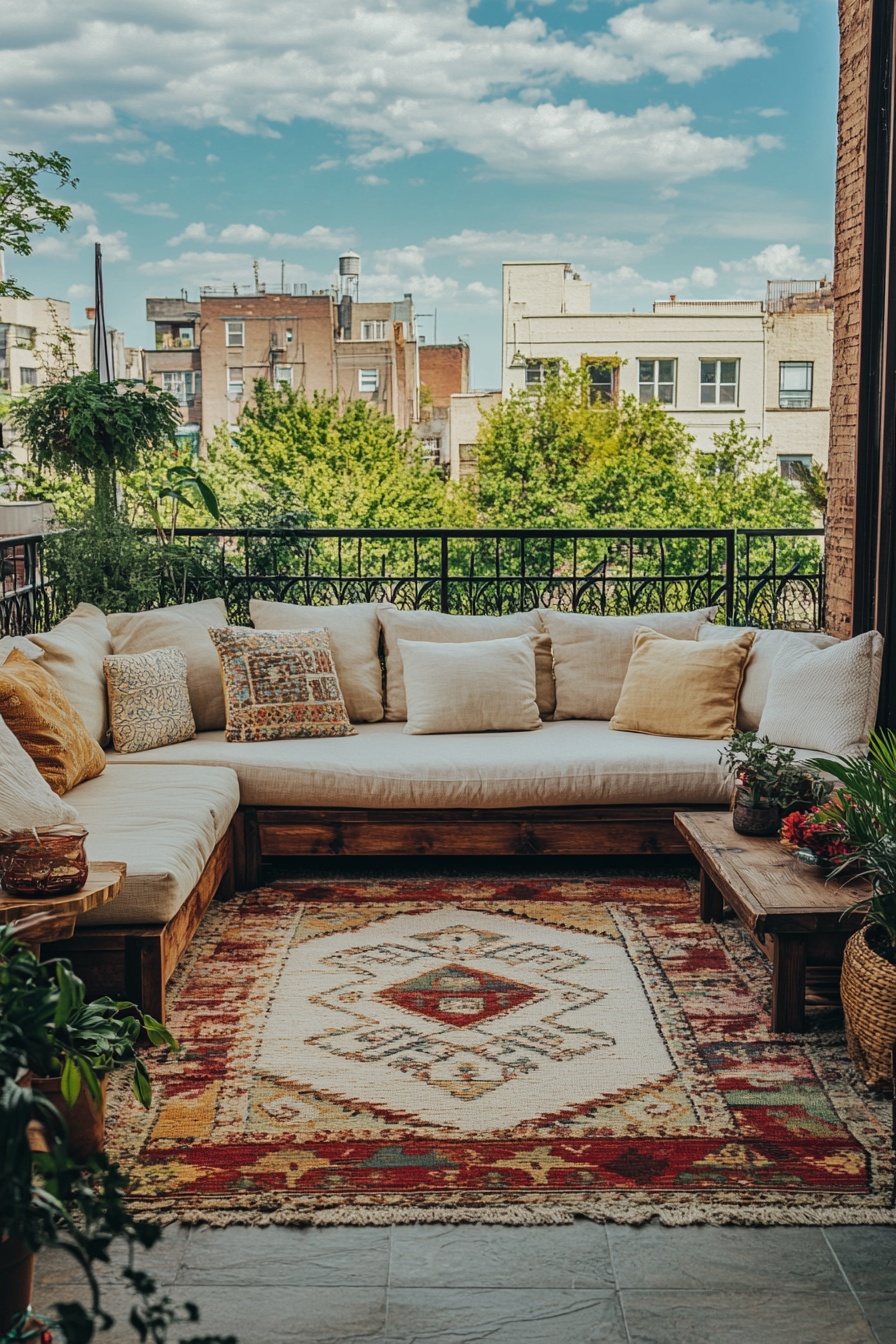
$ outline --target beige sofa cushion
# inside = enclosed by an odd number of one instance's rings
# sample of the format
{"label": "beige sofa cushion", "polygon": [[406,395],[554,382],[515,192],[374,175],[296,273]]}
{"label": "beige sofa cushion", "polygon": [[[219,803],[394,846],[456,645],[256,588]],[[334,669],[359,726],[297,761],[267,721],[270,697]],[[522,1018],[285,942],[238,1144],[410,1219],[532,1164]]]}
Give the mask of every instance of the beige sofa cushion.
{"label": "beige sofa cushion", "polygon": [[87,730],[96,741],[105,742],[109,729],[103,659],[113,652],[112,639],[105,615],[99,608],[83,602],[66,618],[48,632],[29,635],[27,640],[44,654],[40,665],[58,681],[68,701],[81,717]]}
{"label": "beige sofa cushion", "polygon": [[[612,731],[605,721],[548,722],[537,732],[423,736],[405,735],[401,722],[359,725],[355,738],[227,744],[223,732],[202,734],[192,741],[141,754],[135,769],[149,768],[149,762],[229,765],[238,773],[243,804],[257,807],[362,808],[488,808],[610,804],[728,804],[729,789],[718,758],[720,743],[705,740],[646,736]],[[110,762],[135,760],[110,754]]]}
{"label": "beige sofa cushion", "polygon": [[407,721],[404,732],[410,734],[477,733],[499,731],[530,731],[542,725],[536,698],[536,644],[547,636],[524,635],[509,638],[461,643],[435,643],[399,640],[407,705]]}
{"label": "beige sofa cushion", "polygon": [[197,731],[223,728],[227,720],[218,654],[208,634],[209,628],[226,626],[228,622],[226,606],[222,599],[214,598],[199,602],[133,613],[108,614],[107,620],[115,654],[148,652],[167,647],[180,648],[187,658],[189,694]]}
{"label": "beige sofa cushion", "polygon": [[674,639],[695,640],[702,625],[714,619],[718,608],[711,607],[686,613],[658,613],[641,616],[599,616],[543,610],[540,614],[543,627],[552,640],[557,702],[555,715],[556,719],[584,719],[609,720],[614,714],[631,656],[634,633],[640,627],[657,630]]}
{"label": "beige sofa cushion", "polygon": [[[769,680],[777,652],[784,644],[807,643],[816,648],[826,648],[838,643],[838,639],[819,632],[798,632],[758,629],[748,657],[738,706],[737,729],[744,731],[757,731],[765,704]],[[707,624],[700,627],[698,641],[722,642],[738,638],[748,627],[728,627],[715,624]]]}
{"label": "beige sofa cushion", "polygon": [[326,628],[330,637],[330,646],[340,686],[351,722],[379,722],[384,718],[382,666],[379,655],[380,629],[377,611],[390,605],[385,603],[360,603],[319,607],[252,599],[249,605],[251,620],[257,630],[297,630]]}
{"label": "beige sofa cushion", "polygon": [[82,915],[77,925],[159,924],[173,917],[195,886],[216,844],[225,834],[239,802],[238,782],[232,770],[153,765],[145,768],[132,755],[127,766],[112,764],[99,777],[74,789],[69,796],[88,832],[86,848],[90,860],[126,862],[128,870],[122,891],[111,903]]}
{"label": "beige sofa cushion", "polygon": [[658,631],[641,628],[635,634],[631,659],[611,726],[614,730],[658,735],[717,740],[727,738],[734,734],[738,699],[746,660],[755,635],[752,630],[745,631],[735,640],[711,644],[694,640],[676,640]]}
{"label": "beige sofa cushion", "polygon": [[[386,668],[386,721],[403,722],[408,717],[399,640],[422,641],[437,643],[465,643],[543,633],[537,610],[501,616],[464,616],[425,611],[402,611],[391,606],[378,610],[378,618],[383,630]],[[543,646],[536,650],[537,700],[541,715],[546,718],[553,713],[555,700],[550,651]]]}
{"label": "beige sofa cushion", "polygon": [[835,647],[816,649],[805,643],[783,645],[777,653],[769,682],[766,702],[759,727],[759,733],[782,745],[800,748],[810,747],[826,754],[853,755],[864,753],[877,713],[883,646],[882,635],[873,631],[837,643]]}

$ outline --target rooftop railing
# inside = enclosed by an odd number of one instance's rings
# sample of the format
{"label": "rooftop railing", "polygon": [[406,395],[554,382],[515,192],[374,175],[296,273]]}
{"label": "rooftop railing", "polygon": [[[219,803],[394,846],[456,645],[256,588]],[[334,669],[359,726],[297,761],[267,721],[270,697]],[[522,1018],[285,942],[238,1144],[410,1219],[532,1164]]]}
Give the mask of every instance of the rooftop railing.
{"label": "rooftop railing", "polygon": [[[219,596],[225,599],[231,621],[247,624],[252,597],[320,606],[365,601],[390,601],[399,606],[465,614],[501,614],[541,607],[592,614],[642,614],[717,605],[725,623],[812,630],[821,628],[824,608],[823,530],[779,529],[557,529],[218,529],[179,529],[174,546],[159,549],[159,605]],[[38,535],[0,540],[0,634],[42,629],[65,616],[53,567],[53,546]]]}

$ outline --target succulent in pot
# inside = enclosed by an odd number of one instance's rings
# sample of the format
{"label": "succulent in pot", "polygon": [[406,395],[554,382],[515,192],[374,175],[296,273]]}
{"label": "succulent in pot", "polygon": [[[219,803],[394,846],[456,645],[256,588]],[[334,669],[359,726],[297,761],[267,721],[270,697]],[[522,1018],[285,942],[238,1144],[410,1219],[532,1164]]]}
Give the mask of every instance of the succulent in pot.
{"label": "succulent in pot", "polygon": [[767,737],[759,737],[755,732],[745,731],[733,734],[720,752],[720,759],[730,772],[733,788],[733,827],[740,834],[773,835],[778,832],[782,818],[792,812],[820,802],[827,796],[830,786],[807,763],[797,762],[795,750],[774,743]]}

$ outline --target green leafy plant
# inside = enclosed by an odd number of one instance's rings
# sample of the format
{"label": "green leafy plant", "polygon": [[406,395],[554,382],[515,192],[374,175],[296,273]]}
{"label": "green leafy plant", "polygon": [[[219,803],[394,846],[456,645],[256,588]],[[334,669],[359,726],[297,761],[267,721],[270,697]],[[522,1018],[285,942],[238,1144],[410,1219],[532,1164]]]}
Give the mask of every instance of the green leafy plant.
{"label": "green leafy plant", "polygon": [[[72,207],[45,196],[39,184],[40,179],[45,176],[55,180],[57,187],[76,187],[79,180],[71,175],[71,161],[58,151],[45,154],[34,151],[17,151],[10,153],[6,161],[0,161],[0,248],[21,256],[31,255],[34,237],[44,232],[49,225],[64,232],[72,218]],[[31,294],[11,276],[0,280],[0,296],[28,298]]]}
{"label": "green leafy plant", "polygon": [[755,808],[776,807],[785,810],[802,804],[813,805],[822,801],[829,793],[829,786],[807,762],[796,762],[796,752],[792,749],[778,745],[752,731],[734,733],[719,754],[720,760],[732,774],[736,787],[744,791],[748,805]]}

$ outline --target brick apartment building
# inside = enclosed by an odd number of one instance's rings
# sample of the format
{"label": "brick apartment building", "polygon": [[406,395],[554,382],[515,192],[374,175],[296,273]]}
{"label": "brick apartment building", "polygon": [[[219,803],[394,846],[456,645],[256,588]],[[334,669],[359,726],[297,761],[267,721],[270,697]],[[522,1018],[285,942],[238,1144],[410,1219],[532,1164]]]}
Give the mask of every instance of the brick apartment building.
{"label": "brick apartment building", "polygon": [[454,344],[420,345],[418,353],[420,390],[420,417],[413,430],[423,445],[424,453],[429,461],[446,469],[450,463],[450,456],[452,396],[469,392],[470,357],[469,346],[462,340]]}

